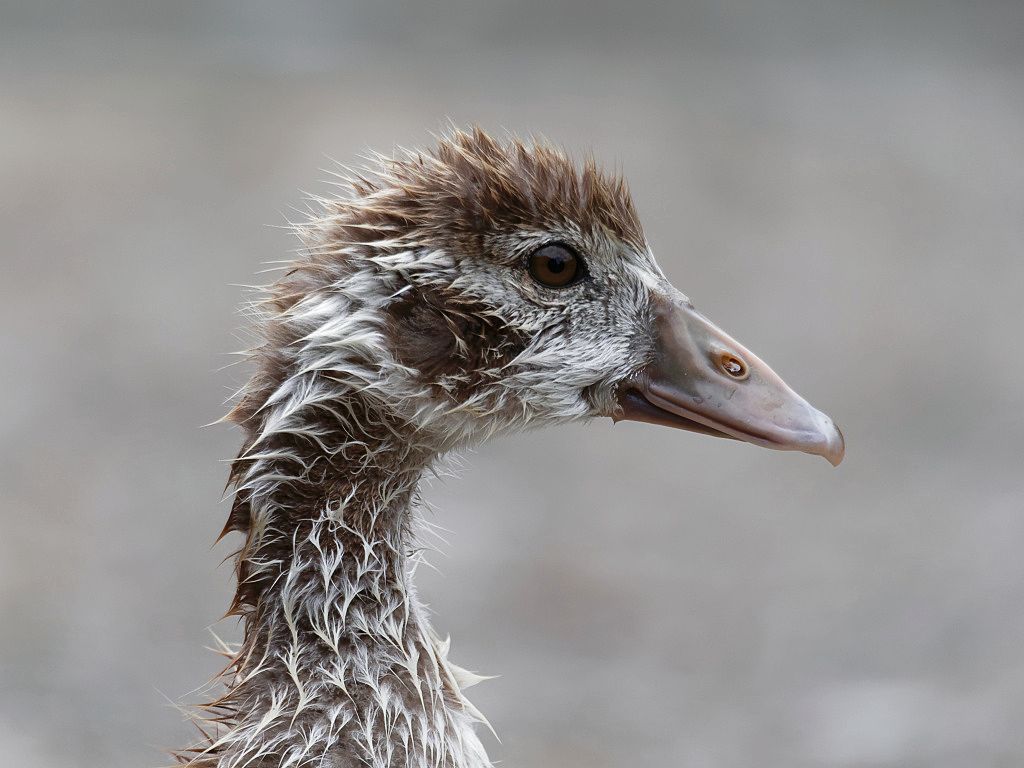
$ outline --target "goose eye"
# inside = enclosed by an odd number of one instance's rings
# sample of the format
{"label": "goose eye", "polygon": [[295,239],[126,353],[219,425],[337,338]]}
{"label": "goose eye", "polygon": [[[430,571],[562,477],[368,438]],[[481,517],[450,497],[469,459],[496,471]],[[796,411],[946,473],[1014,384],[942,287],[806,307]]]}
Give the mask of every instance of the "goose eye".
{"label": "goose eye", "polygon": [[543,285],[554,288],[565,287],[573,282],[580,271],[580,259],[570,250],[564,246],[556,244],[541,246],[529,257],[529,270],[532,277]]}

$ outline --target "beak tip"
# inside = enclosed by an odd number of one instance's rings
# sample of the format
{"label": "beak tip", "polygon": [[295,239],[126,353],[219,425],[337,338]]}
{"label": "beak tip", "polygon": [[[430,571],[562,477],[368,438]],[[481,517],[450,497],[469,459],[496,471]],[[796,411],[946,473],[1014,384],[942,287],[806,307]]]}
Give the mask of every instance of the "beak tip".
{"label": "beak tip", "polygon": [[842,461],[845,455],[845,440],[841,431],[838,426],[832,423],[832,431],[828,436],[826,444],[821,455],[827,459],[833,467],[838,467]]}

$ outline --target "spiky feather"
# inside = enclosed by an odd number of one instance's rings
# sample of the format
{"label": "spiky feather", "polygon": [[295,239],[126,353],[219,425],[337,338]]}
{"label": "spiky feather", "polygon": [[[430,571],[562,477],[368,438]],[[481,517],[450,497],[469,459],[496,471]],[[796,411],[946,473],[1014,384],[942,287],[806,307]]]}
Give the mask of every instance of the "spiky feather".
{"label": "spiky feather", "polygon": [[[222,677],[225,691],[195,714],[204,735],[199,744],[178,753],[179,761],[195,768],[355,767],[480,768],[491,765],[473,727],[484,720],[461,691],[482,679],[448,662],[448,644],[436,637],[412,586],[418,482],[442,455],[500,432],[608,413],[614,381],[642,362],[645,351],[628,329],[646,310],[643,286],[658,275],[623,180],[603,174],[590,159],[579,168],[550,144],[496,140],[477,129],[443,135],[434,150],[376,158],[373,169],[344,176],[345,197],[319,200],[321,211],[297,227],[305,248],[255,307],[262,343],[249,355],[254,371],[228,418],[244,430],[244,443],[229,473],[235,499],[224,532],[240,532],[245,539],[235,557],[237,591],[230,612],[243,618],[244,636],[239,648],[220,647],[232,658]],[[619,287],[611,299],[581,289],[574,298],[587,306],[578,320],[567,305],[536,291],[519,267],[525,252],[550,239],[574,244]]]}

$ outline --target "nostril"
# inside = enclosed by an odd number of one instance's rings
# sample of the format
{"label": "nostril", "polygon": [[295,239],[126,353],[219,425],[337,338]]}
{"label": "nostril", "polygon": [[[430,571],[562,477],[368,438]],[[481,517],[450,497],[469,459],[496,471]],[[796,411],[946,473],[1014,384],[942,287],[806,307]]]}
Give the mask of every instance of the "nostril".
{"label": "nostril", "polygon": [[718,355],[718,367],[725,373],[732,378],[739,380],[745,379],[749,373],[748,367],[744,361],[737,356],[730,353],[723,352]]}

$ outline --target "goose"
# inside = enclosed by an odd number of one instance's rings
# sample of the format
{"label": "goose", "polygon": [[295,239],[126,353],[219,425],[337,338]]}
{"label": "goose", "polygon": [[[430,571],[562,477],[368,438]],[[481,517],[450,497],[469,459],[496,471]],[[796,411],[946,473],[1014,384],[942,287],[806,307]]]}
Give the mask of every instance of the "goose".
{"label": "goose", "polygon": [[241,427],[245,439],[229,470],[233,501],[224,531],[245,537],[233,559],[238,586],[228,614],[241,617],[244,639],[230,651],[219,695],[193,712],[203,736],[174,755],[190,768],[484,768],[491,765],[476,729],[487,722],[463,692],[480,678],[448,660],[448,644],[433,631],[412,580],[417,550],[419,483],[447,455],[506,432],[601,417],[646,422],[776,449],[818,454],[837,466],[844,454],[843,436],[832,420],[795,393],[764,362],[702,315],[667,279],[651,254],[625,181],[544,141],[491,136],[480,129],[448,129],[429,150],[372,156],[370,168],[338,175],[343,194],[318,201],[317,211],[297,227],[304,247],[258,303],[259,344],[250,353],[253,372],[225,419]]}

